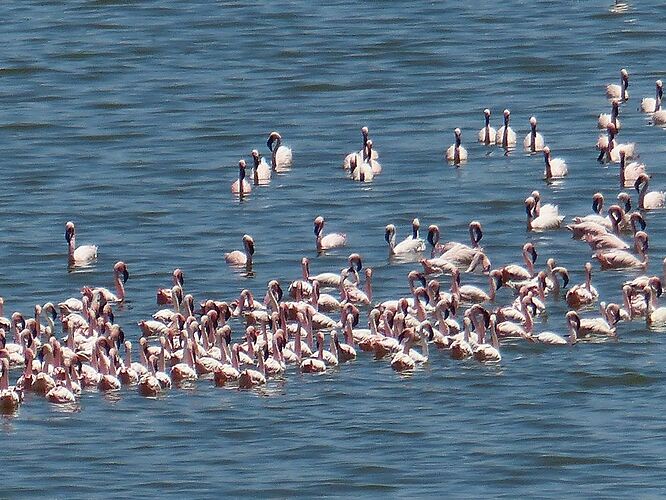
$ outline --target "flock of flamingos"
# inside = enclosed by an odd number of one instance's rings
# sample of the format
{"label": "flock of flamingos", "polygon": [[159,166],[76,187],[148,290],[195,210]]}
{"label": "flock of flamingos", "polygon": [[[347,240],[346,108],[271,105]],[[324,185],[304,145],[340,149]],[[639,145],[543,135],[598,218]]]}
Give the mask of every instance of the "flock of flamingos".
{"label": "flock of flamingos", "polygon": [[[151,318],[139,322],[140,338],[134,344],[126,338],[123,328],[114,322],[113,304],[123,303],[129,266],[119,261],[113,268],[114,291],[100,287],[82,287],[81,296],[34,307],[34,316],[27,318],[18,311],[5,318],[0,297],[0,409],[13,413],[23,401],[26,391],[57,404],[75,404],[83,390],[114,391],[133,386],[143,396],[156,397],[171,387],[205,378],[217,385],[250,389],[292,369],[305,373],[318,373],[355,359],[361,350],[387,361],[395,371],[409,371],[428,361],[432,346],[458,360],[471,358],[487,364],[501,361],[501,343],[514,339],[557,346],[615,337],[617,322],[639,319],[650,325],[666,326],[666,309],[656,303],[662,292],[662,277],[642,275],[622,285],[623,304],[601,302],[595,315],[599,295],[592,283],[592,264],[585,263],[585,282],[569,286],[569,272],[551,257],[543,270],[536,270],[537,248],[529,242],[522,247],[524,265],[508,264],[495,268],[481,246],[484,230],[478,221],[469,222],[470,243],[440,241],[440,230],[435,224],[428,227],[425,240],[420,235],[420,221],[414,218],[410,236],[398,242],[395,227],[391,223],[384,228],[389,255],[418,263],[423,267],[409,273],[404,297],[377,303],[372,298],[372,269],[364,267],[361,256],[352,252],[344,269],[311,275],[308,258],[301,259],[302,277],[288,284],[271,279],[261,301],[249,289],[242,290],[238,298],[228,302],[209,299],[198,303],[186,292],[183,271],[174,269],[172,286],[157,291],[157,304],[162,307]],[[634,188],[638,194],[638,211],[631,212],[631,196],[623,191],[604,213],[604,197],[598,192],[592,198],[593,213],[573,219],[567,227],[575,239],[589,245],[601,269],[635,269],[638,275],[647,268],[649,242],[645,217],[648,210],[664,208],[665,193],[648,190],[650,178],[634,144],[617,142],[621,127],[619,111],[628,101],[629,74],[622,68],[620,84],[605,86],[612,113],[599,115],[599,161],[618,163],[620,188]],[[254,186],[267,183],[274,173],[291,169],[292,154],[277,131],[269,135],[270,164],[254,149],[251,181],[246,178],[246,161],[239,161],[239,176],[230,189],[239,196],[247,195]],[[367,128],[363,126],[361,149],[346,155],[343,165],[353,180],[370,183],[382,170]],[[536,190],[524,202],[528,231],[546,231],[561,228],[564,218],[554,204],[544,203]],[[527,152],[543,154],[545,179],[561,178],[569,173],[565,160],[553,158],[533,116],[523,146]],[[535,331],[535,319],[546,310],[549,295],[564,294],[570,310],[566,315],[567,333]],[[503,125],[497,130],[490,126],[491,111],[485,109],[485,125],[478,133],[478,142],[513,149],[518,137],[510,126],[510,110],[503,111]],[[77,246],[74,222],[65,223],[70,267],[89,266],[97,257],[96,245]],[[325,219],[319,215],[313,222],[317,252],[346,246],[345,234],[325,233]],[[656,125],[666,124],[666,110],[661,110],[662,82],[657,80],[655,97],[643,98],[639,107]],[[254,249],[254,238],[245,234],[242,249],[225,254],[227,265],[251,268]],[[459,128],[454,129],[455,142],[444,154],[452,165],[462,166],[468,157]],[[488,276],[488,289],[462,284],[461,275],[475,270]],[[498,288],[513,289],[515,301],[502,305],[495,302]],[[9,385],[10,369],[21,372],[13,387]],[[624,231],[633,234],[631,243],[622,238]],[[582,318],[578,311],[583,308],[593,311]],[[367,323],[360,322],[362,310],[367,312]]]}

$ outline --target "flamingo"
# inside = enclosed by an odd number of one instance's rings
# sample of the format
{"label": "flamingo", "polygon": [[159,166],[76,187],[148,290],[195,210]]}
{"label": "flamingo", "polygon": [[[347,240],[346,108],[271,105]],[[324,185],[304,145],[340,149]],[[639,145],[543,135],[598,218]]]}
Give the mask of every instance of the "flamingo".
{"label": "flamingo", "polygon": [[162,387],[159,381],[155,375],[155,368],[156,358],[153,354],[148,361],[150,371],[141,377],[138,382],[137,387],[139,394],[145,397],[155,397],[162,392]]}
{"label": "flamingo", "polygon": [[526,268],[516,264],[509,264],[500,269],[503,284],[506,284],[511,281],[515,281],[528,280],[534,277],[535,273],[534,265],[536,262],[538,256],[534,244],[529,241],[522,246],[522,255]]}
{"label": "flamingo", "polygon": [[490,272],[488,276],[489,288],[489,292],[486,292],[475,286],[469,285],[460,286],[460,272],[456,269],[452,274],[452,284],[451,291],[452,295],[458,296],[461,302],[474,303],[492,302],[495,298],[496,292],[502,285],[502,276],[499,270],[494,270]]}
{"label": "flamingo", "polygon": [[645,113],[656,113],[661,109],[661,105],[663,97],[663,82],[659,79],[655,81],[655,98],[646,97],[642,99],[641,104],[639,110]]}
{"label": "flamingo", "polygon": [[[300,371],[304,373],[320,373],[326,371],[326,365],[323,354],[324,348],[324,338],[323,333],[319,332],[317,336],[317,357],[311,357],[303,359],[300,363]],[[298,334],[295,338],[298,345],[300,343]],[[296,349],[298,350],[297,355],[299,355],[300,350],[300,346]]]}
{"label": "flamingo", "polygon": [[76,237],[75,226],[72,221],[68,221],[66,224],[65,238],[68,244],[68,261],[70,267],[75,267],[86,266],[96,260],[98,248],[96,245],[82,245],[76,248]]}
{"label": "flamingo", "polygon": [[485,125],[478,133],[478,141],[483,143],[486,145],[494,144],[496,141],[496,129],[490,126],[490,120],[491,112],[489,108],[484,109]]}
{"label": "flamingo", "polygon": [[85,287],[82,291],[87,292],[89,291],[93,296],[98,295],[102,297],[107,302],[112,303],[123,302],[125,299],[125,290],[124,285],[127,281],[129,277],[129,274],[127,266],[123,261],[117,261],[113,268],[114,276],[114,283],[116,291],[115,294],[106,288],[102,287],[91,288]]}
{"label": "flamingo", "polygon": [[413,223],[413,227],[416,227],[415,233],[417,237],[409,237],[396,245],[395,238],[396,227],[392,224],[388,224],[385,228],[385,239],[389,246],[389,255],[393,256],[396,255],[402,255],[420,253],[425,250],[425,244],[424,240],[418,237],[418,219],[414,219]]}
{"label": "flamingo", "polygon": [[578,323],[576,331],[579,336],[591,335],[604,336],[615,336],[615,325],[620,319],[620,308],[615,304],[606,304],[602,302],[600,305],[601,316],[592,318],[580,318],[576,315],[578,319]]}
{"label": "flamingo", "polygon": [[647,284],[644,289],[644,296],[646,304],[646,321],[649,326],[655,326],[662,327],[666,326],[666,307],[655,307],[653,304],[657,301],[654,297],[655,291],[653,287]]}
{"label": "flamingo", "polygon": [[493,313],[490,317],[491,344],[484,343],[484,336],[481,336],[480,343],[473,348],[473,355],[476,360],[482,362],[497,362],[501,361],[501,355],[499,349],[499,343],[496,330],[496,317]]}
{"label": "flamingo", "polygon": [[510,121],[510,111],[506,108],[503,113],[504,119],[504,125],[498,129],[496,136],[496,144],[501,146],[506,149],[515,146],[517,140],[516,138],[516,134],[513,130],[509,125]]}
{"label": "flamingo", "polygon": [[314,220],[314,233],[316,237],[316,246],[318,253],[330,249],[344,247],[347,241],[347,236],[343,233],[331,233],[324,235],[323,231],[325,223],[325,219],[321,216],[317,216]]}
{"label": "flamingo", "polygon": [[641,174],[646,174],[646,168],[644,164],[636,162],[632,162],[627,165],[626,160],[627,155],[625,150],[619,150],[620,168],[619,174],[620,178],[620,188],[632,186]]}
{"label": "flamingo", "polygon": [[643,173],[639,175],[634,183],[634,187],[639,194],[638,204],[640,210],[648,210],[664,208],[666,198],[666,194],[662,191],[656,191],[648,192],[649,182],[649,176]]}
{"label": "flamingo", "polygon": [[655,111],[652,116],[652,124],[657,125],[661,125],[659,126],[666,124],[666,110],[664,109],[660,109],[656,111]]}
{"label": "flamingo", "polygon": [[282,145],[282,137],[278,132],[274,131],[270,133],[267,141],[267,145],[272,154],[272,166],[273,170],[280,172],[288,170],[292,165],[292,152],[291,148]]}
{"label": "flamingo", "polygon": [[607,129],[608,125],[612,123],[618,131],[621,126],[618,118],[619,110],[619,102],[617,99],[613,99],[612,104],[612,110],[610,114],[604,113],[600,114],[598,118],[598,129]]}
{"label": "flamingo", "polygon": [[253,180],[255,185],[266,184],[270,182],[272,172],[271,167],[266,161],[260,154],[258,150],[254,149],[250,152],[253,158],[254,165],[253,172]]}
{"label": "flamingo", "polygon": [[463,320],[463,326],[464,330],[462,338],[456,338],[451,344],[449,348],[451,359],[462,360],[473,356],[473,349],[470,343],[470,335],[471,322],[470,318],[466,316]]}
{"label": "flamingo", "polygon": [[363,182],[372,182],[374,178],[374,174],[371,165],[368,163],[363,161],[359,162],[357,157],[353,157],[351,161],[350,168],[350,175],[351,179],[356,181]]}
{"label": "flamingo", "polygon": [[402,372],[403,371],[413,370],[416,364],[415,360],[409,355],[414,338],[414,333],[412,329],[406,329],[402,334],[402,349],[393,355],[390,365],[396,371]]}
{"label": "flamingo", "polygon": [[643,231],[638,231],[634,237],[634,247],[639,256],[638,258],[625,250],[618,249],[614,249],[606,251],[599,251],[595,253],[594,258],[598,259],[602,269],[644,268],[648,266],[648,259],[647,252],[649,245],[649,239],[647,234]]}
{"label": "flamingo", "polygon": [[[367,126],[363,126],[361,129],[362,137],[362,149],[358,152],[353,152],[348,154],[345,158],[343,162],[343,169],[349,170],[351,167],[352,158],[355,157],[358,159],[363,160],[367,152],[366,145],[369,138],[369,130]],[[371,159],[375,161],[378,157],[378,154],[376,150],[371,150]]]}
{"label": "flamingo", "polygon": [[231,190],[232,194],[238,195],[240,197],[250,193],[252,189],[251,185],[246,179],[246,164],[245,160],[241,159],[238,164],[239,168],[239,172],[238,179],[234,181],[231,185]]}
{"label": "flamingo", "polygon": [[259,352],[257,358],[257,369],[248,368],[241,371],[238,380],[238,385],[240,389],[251,389],[258,386],[266,384],[266,376],[263,353]]}
{"label": "flamingo", "polygon": [[566,294],[566,301],[569,306],[576,309],[589,305],[598,299],[599,295],[596,289],[591,284],[592,270],[592,266],[590,262],[587,262],[584,267],[586,278],[584,283],[573,286]]}
{"label": "flamingo", "polygon": [[558,208],[556,205],[546,204],[542,206],[538,215],[536,213],[538,205],[533,196],[531,196],[525,199],[525,204],[527,216],[527,227],[528,231],[542,231],[556,229],[559,229],[565,216],[559,214]]}
{"label": "flamingo", "polygon": [[252,266],[253,256],[255,249],[253,238],[249,235],[245,234],[242,239],[244,248],[244,251],[235,250],[225,254],[225,261],[228,265],[238,267],[244,266],[248,268]]}
{"label": "flamingo", "polygon": [[357,355],[354,347],[353,328],[353,317],[349,314],[345,320],[343,333],[345,342],[341,342],[338,338],[337,332],[333,331],[332,334],[337,347],[339,362],[345,362],[356,359]]}
{"label": "flamingo", "polygon": [[[173,297],[172,295],[173,288],[158,288],[156,296],[157,305],[166,305],[173,304]],[[180,286],[181,292],[184,284],[184,276],[183,272],[180,268],[176,268],[172,273],[172,280],[173,286]]]}
{"label": "flamingo", "polygon": [[551,159],[551,149],[546,145],[543,149],[543,151],[545,162],[544,178],[547,180],[562,178],[568,174],[568,169],[566,163],[563,159],[559,158]]}
{"label": "flamingo", "polygon": [[447,161],[454,163],[456,165],[466,161],[468,156],[467,150],[461,146],[461,129],[459,128],[454,129],[455,143],[449,147],[446,151],[446,157]]}
{"label": "flamingo", "polygon": [[222,365],[215,370],[214,375],[214,382],[216,386],[220,387],[225,385],[229,381],[235,381],[239,379],[240,375],[238,359],[238,345],[235,343],[230,353],[229,350],[228,345],[225,340],[222,340],[223,344],[222,352],[224,357]]}
{"label": "flamingo", "polygon": [[532,116],[529,121],[531,129],[531,132],[527,134],[524,140],[524,149],[532,153],[543,150],[544,148],[544,141],[543,137],[541,133],[537,132],[537,121],[536,117]]}
{"label": "flamingo", "polygon": [[173,383],[178,384],[188,381],[194,381],[198,379],[198,376],[194,368],[194,362],[192,352],[192,342],[187,333],[184,333],[183,353],[182,362],[175,364],[171,369],[170,375]]}
{"label": "flamingo", "polygon": [[624,101],[628,100],[629,96],[628,90],[629,82],[629,76],[627,70],[623,67],[620,72],[621,80],[620,85],[614,84],[610,84],[606,85],[606,97],[611,98],[620,99]]}
{"label": "flamingo", "polygon": [[432,238],[429,230],[428,239],[435,248],[439,247],[441,252],[440,257],[460,265],[470,265],[471,263],[482,250],[479,243],[483,237],[483,233],[481,223],[477,221],[471,221],[468,228],[471,242],[471,246],[456,242],[452,242],[442,245],[435,245],[439,239],[439,234],[437,226],[433,226],[437,229],[432,234]]}
{"label": "flamingo", "polygon": [[567,339],[551,331],[545,331],[535,335],[529,336],[528,339],[544,344],[558,346],[573,345],[576,341],[580,327],[580,319],[578,315],[575,311],[569,311],[566,316],[569,333],[568,339]]}
{"label": "flamingo", "polygon": [[65,383],[54,386],[45,396],[48,402],[58,404],[70,404],[76,402],[76,396],[74,393],[74,387],[72,383],[71,370],[72,367],[70,362],[66,361],[64,366],[65,378]]}
{"label": "flamingo", "polygon": [[18,390],[14,387],[9,387],[9,361],[7,352],[3,350],[4,352],[0,353],[0,368],[1,372],[0,379],[0,411],[4,412],[16,410],[23,400],[23,392]]}
{"label": "flamingo", "polygon": [[374,153],[372,140],[368,139],[365,144],[365,147],[363,161],[365,164],[369,165],[372,175],[372,176],[379,175],[382,170],[381,164],[375,160],[376,156]]}

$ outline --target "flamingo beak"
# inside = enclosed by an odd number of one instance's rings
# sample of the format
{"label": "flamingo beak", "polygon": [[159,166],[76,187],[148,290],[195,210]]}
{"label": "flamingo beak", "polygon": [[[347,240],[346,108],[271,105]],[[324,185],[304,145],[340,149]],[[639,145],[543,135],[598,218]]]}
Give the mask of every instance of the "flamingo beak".
{"label": "flamingo beak", "polygon": [[568,273],[564,272],[563,274],[562,272],[563,284],[563,288],[565,288],[568,286],[569,282],[569,277]]}
{"label": "flamingo beak", "polygon": [[126,267],[124,267],[122,273],[123,279],[123,283],[124,285],[127,281],[129,277],[129,273]]}
{"label": "flamingo beak", "polygon": [[599,203],[597,198],[596,198],[593,200],[592,207],[593,212],[598,213],[599,213],[600,209],[599,207]]}
{"label": "flamingo beak", "polygon": [[427,236],[427,240],[430,245],[434,247],[435,246],[434,237],[434,231],[429,231]]}
{"label": "flamingo beak", "polygon": [[385,232],[385,241],[390,244],[390,232],[391,231],[387,230]]}
{"label": "flamingo beak", "polygon": [[533,247],[531,250],[532,264],[536,263],[537,257],[538,256],[536,251]]}

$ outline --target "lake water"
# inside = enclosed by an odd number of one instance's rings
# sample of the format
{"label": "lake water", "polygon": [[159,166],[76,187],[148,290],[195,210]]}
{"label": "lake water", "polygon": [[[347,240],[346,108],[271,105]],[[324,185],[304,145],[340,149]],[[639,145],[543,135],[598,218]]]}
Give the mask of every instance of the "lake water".
{"label": "lake water", "polygon": [[[84,284],[111,286],[113,263],[122,259],[129,265],[128,300],[115,316],[133,342],[141,335],[135,323],[155,312],[155,288],[168,285],[175,266],[184,269],[187,290],[197,298],[233,299],[245,286],[261,296],[272,277],[285,284],[300,276],[300,258],[309,256],[313,273],[340,268],[355,250],[374,271],[375,297],[380,300],[407,295],[406,274],[419,264],[388,262],[383,226],[396,223],[399,239],[407,235],[412,217],[442,227],[443,239],[467,240],[467,223],[476,218],[485,226],[483,245],[495,266],[519,260],[524,241],[536,243],[540,269],[551,255],[580,283],[590,252],[565,231],[526,233],[523,201],[534,188],[570,217],[590,213],[591,194],[601,190],[611,204],[618,192],[618,166],[596,163],[597,114],[611,110],[603,85],[618,82],[620,67],[629,69],[631,100],[621,108],[621,141],[635,141],[652,177],[651,189],[663,189],[666,134],[636,110],[640,97],[654,95],[654,80],[665,77],[663,41],[666,11],[658,0],[637,1],[617,10],[611,1],[401,2],[273,2],[252,6],[243,2],[3,1],[0,76],[0,167],[3,179],[0,290],[8,315],[77,294]],[[429,365],[405,377],[368,355],[320,376],[299,375],[292,369],[259,392],[215,388],[208,380],[150,401],[129,388],[108,396],[85,391],[74,413],[29,395],[16,415],[1,418],[4,459],[0,496],[80,497],[347,496],[559,497],[566,496],[642,497],[663,496],[665,371],[666,339],[639,320],[618,326],[618,341],[555,350],[526,344],[505,345],[499,366],[455,361],[432,348]],[[550,185],[542,181],[543,158],[476,144],[485,106],[492,109],[492,125],[499,127],[503,108],[509,108],[520,142],[529,130],[528,119],[534,114],[554,156],[566,158],[570,176]],[[240,202],[229,193],[239,159],[255,148],[267,155],[266,137],[277,129],[294,152],[294,168]],[[360,126],[368,125],[384,169],[371,185],[351,182],[340,165],[345,154],[360,147]],[[78,242],[99,244],[99,259],[92,269],[69,274],[63,233],[66,220],[77,222]],[[311,220],[325,215],[328,230],[348,233],[348,248],[316,257]],[[248,277],[225,266],[223,254],[241,246],[242,234],[253,234],[256,244],[254,274]],[[666,243],[663,211],[647,213],[652,274],[660,274]],[[621,302],[621,283],[639,272],[600,272],[595,263],[594,282],[603,300]],[[451,168],[442,157],[459,126],[471,158],[463,168]],[[565,332],[566,302],[548,299],[548,315],[535,328]],[[486,277],[463,275],[463,282],[485,286]],[[498,305],[513,300],[509,290],[500,290]]]}

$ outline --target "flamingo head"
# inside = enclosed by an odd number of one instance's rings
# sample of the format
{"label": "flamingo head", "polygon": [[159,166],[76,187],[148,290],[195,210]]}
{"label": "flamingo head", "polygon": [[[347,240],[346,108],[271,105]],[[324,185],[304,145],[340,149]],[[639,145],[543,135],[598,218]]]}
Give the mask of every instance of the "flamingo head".
{"label": "flamingo head", "polygon": [[505,126],[506,125],[507,127],[510,121],[510,111],[507,109],[506,108],[503,112]]}
{"label": "flamingo head", "polygon": [[596,213],[598,214],[600,213],[603,206],[604,199],[602,194],[600,193],[595,193],[593,196],[592,206],[592,210]]}
{"label": "flamingo head", "polygon": [[255,167],[258,166],[261,158],[261,156],[258,150],[254,149],[251,152],[251,154],[253,158]]}
{"label": "flamingo head", "polygon": [[314,220],[314,233],[317,237],[319,234],[323,229],[324,225],[324,218],[321,216],[317,216]]}
{"label": "flamingo head", "polygon": [[535,246],[530,242],[529,242],[524,245],[523,249],[526,254],[529,255],[531,260],[532,264],[536,263],[536,262],[538,255]]}
{"label": "flamingo head", "polygon": [[621,71],[621,78],[624,84],[625,88],[628,88],[629,84],[629,76],[628,71],[624,68],[622,68]]}
{"label": "flamingo head", "polygon": [[650,278],[649,277],[648,283],[656,293],[657,297],[661,296],[663,292],[661,281],[662,280],[658,277],[654,276]]}
{"label": "flamingo head", "polygon": [[625,212],[629,212],[631,210],[632,206],[631,201],[631,197],[628,193],[624,192],[622,192],[618,194],[617,198],[624,206],[624,208]]}
{"label": "flamingo head", "polygon": [[532,116],[529,120],[530,126],[534,129],[536,129],[537,124],[537,120],[536,117]]}
{"label": "flamingo head", "polygon": [[440,231],[437,225],[430,225],[428,228],[427,242],[428,241],[430,245],[434,247],[439,242],[440,236]]}
{"label": "flamingo head", "polygon": [[351,253],[348,258],[348,261],[350,265],[349,270],[358,272],[359,271],[363,268],[362,264],[362,260],[360,254],[356,253]]}
{"label": "flamingo head", "polygon": [[[267,141],[267,145],[270,151],[273,152],[277,150],[280,147],[281,143],[281,138],[280,134],[276,131],[274,131],[270,133]],[[275,147],[273,147],[273,144],[275,144]]]}
{"label": "flamingo head", "polygon": [[65,238],[68,244],[71,240],[75,235],[75,227],[73,222],[71,221],[70,221],[66,223],[66,225]]}
{"label": "flamingo head", "polygon": [[481,223],[478,221],[471,221],[469,225],[469,230],[472,242],[474,247],[477,247],[483,237],[483,232]]}
{"label": "flamingo head", "polygon": [[635,236],[635,241],[638,252],[645,253],[649,250],[649,238],[647,233],[643,231],[638,231]]}
{"label": "flamingo head", "polygon": [[531,197],[526,198],[524,203],[525,205],[526,213],[528,217],[533,217],[534,215],[534,210],[536,203],[533,197],[529,196]]}
{"label": "flamingo head", "polygon": [[127,266],[124,262],[120,261],[119,261],[114,265],[114,272],[119,275],[122,275],[123,280],[123,284],[126,283],[129,277],[129,273],[127,267]]}
{"label": "flamingo head", "polygon": [[388,224],[385,228],[385,238],[386,242],[390,244],[392,238],[394,237],[395,233],[395,226],[392,224]]}
{"label": "flamingo head", "polygon": [[543,153],[545,158],[548,159],[549,159],[551,151],[548,145],[543,148]]}
{"label": "flamingo head", "polygon": [[483,111],[484,115],[489,118],[491,115],[491,113],[490,109],[486,108]]}
{"label": "flamingo head", "polygon": [[183,272],[180,268],[176,268],[173,272],[173,279],[174,283],[179,285],[182,287],[184,284],[184,276]]}
{"label": "flamingo head", "polygon": [[634,187],[636,191],[640,191],[642,185],[648,182],[649,177],[646,174],[642,173],[644,174],[640,174],[634,183]]}
{"label": "flamingo head", "polygon": [[243,236],[243,240],[244,246],[249,254],[253,255],[255,250],[253,238],[250,235],[246,234]]}

